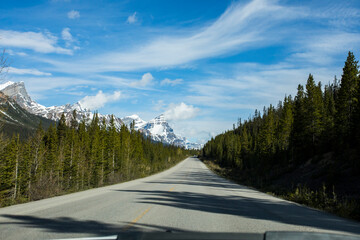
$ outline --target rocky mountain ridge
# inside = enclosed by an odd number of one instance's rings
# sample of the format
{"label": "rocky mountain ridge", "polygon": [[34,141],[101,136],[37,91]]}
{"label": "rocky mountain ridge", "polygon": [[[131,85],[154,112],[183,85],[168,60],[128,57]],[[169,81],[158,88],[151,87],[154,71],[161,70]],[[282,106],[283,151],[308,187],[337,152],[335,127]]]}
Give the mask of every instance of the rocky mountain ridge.
{"label": "rocky mountain ridge", "polygon": [[[24,82],[9,82],[0,84],[0,91],[12,99],[22,108],[32,114],[55,121],[59,120],[62,114],[64,114],[67,122],[69,124],[73,116],[73,111],[76,110],[76,118],[78,122],[84,120],[89,124],[95,114],[82,106],[80,102],[76,102],[75,104],[68,104],[60,106],[56,106],[46,107],[33,100],[27,93]],[[120,129],[123,124],[130,128],[130,124],[134,122],[134,129],[142,132],[146,136],[150,136],[154,141],[158,141],[167,144],[171,144],[189,149],[200,149],[202,146],[198,144],[187,141],[185,137],[182,137],[174,133],[174,130],[170,127],[169,123],[165,120],[163,115],[158,116],[148,122],[144,121],[137,115],[133,115],[121,118],[114,116],[116,129]],[[108,125],[110,122],[112,115],[106,115],[98,114],[100,121],[104,121]]]}

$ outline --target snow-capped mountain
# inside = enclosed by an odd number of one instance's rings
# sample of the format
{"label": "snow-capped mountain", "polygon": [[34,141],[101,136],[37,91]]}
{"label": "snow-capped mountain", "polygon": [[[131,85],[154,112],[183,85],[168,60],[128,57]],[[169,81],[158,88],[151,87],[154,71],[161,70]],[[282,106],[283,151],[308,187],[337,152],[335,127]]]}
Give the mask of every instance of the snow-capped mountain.
{"label": "snow-capped mountain", "polygon": [[163,143],[176,145],[177,146],[186,147],[185,143],[186,139],[179,136],[175,134],[173,130],[170,126],[165,120],[163,114],[147,122],[143,120],[137,115],[130,115],[132,116],[127,116],[121,119],[129,128],[130,124],[135,122],[134,129],[142,132],[145,136],[149,136],[155,141],[163,142]]}
{"label": "snow-capped mountain", "polygon": [[15,100],[11,98],[0,92],[0,126],[1,132],[10,137],[14,135],[19,134],[20,138],[25,138],[30,135],[33,134],[39,125],[40,122],[42,122],[42,126],[46,128],[55,122],[48,119],[32,114],[18,105]]}
{"label": "snow-capped mountain", "polygon": [[194,149],[198,150],[202,149],[203,145],[204,144],[189,142],[190,141],[186,141],[185,144],[185,148],[188,149]]}
{"label": "snow-capped mountain", "polygon": [[[83,107],[80,102],[73,104],[68,104],[60,106],[56,106],[46,107],[31,99],[26,90],[24,82],[13,82],[9,81],[0,85],[0,91],[17,102],[19,106],[31,113],[51,120],[58,121],[64,112],[68,125],[72,119],[73,111],[76,110],[78,123],[84,119],[87,123],[91,121],[94,115],[91,111]],[[124,124],[129,127],[132,122],[135,122],[134,129],[143,133],[144,135],[149,136],[155,141],[162,142],[166,144],[171,144],[189,149],[199,148],[196,143],[191,143],[184,138],[174,133],[174,131],[166,121],[163,115],[161,115],[147,122],[143,120],[137,115],[132,115],[122,118],[114,117],[116,129],[120,129],[123,123]],[[104,120],[107,125],[110,123],[111,115],[104,115],[98,114],[100,121]]]}
{"label": "snow-capped mountain", "polygon": [[[64,113],[67,122],[69,123],[72,118],[73,112],[75,109],[77,114],[77,120],[80,122],[83,118],[87,123],[93,118],[93,114],[90,110],[86,109],[78,102],[74,104],[68,104],[60,106],[56,106],[46,107],[42,105],[31,99],[27,92],[25,87],[24,82],[12,82],[10,81],[0,85],[0,90],[6,95],[10,97],[16,101],[20,106],[26,110],[31,113],[51,120],[58,121],[63,113]],[[104,118],[107,125],[109,123],[111,119],[111,115],[104,115],[98,114],[101,122]],[[122,124],[121,118],[114,117],[116,127],[120,128]]]}
{"label": "snow-capped mountain", "polygon": [[185,147],[187,149],[202,149],[202,144],[195,143],[189,142],[186,138],[181,136],[174,133],[174,131],[166,120],[165,121],[164,115],[161,114],[148,122],[144,121],[137,115],[127,116],[121,119],[125,125],[126,124],[130,129],[130,124],[134,122],[134,129],[143,132],[145,136],[150,136],[154,141],[158,141],[163,142],[169,144],[173,144],[177,146]]}
{"label": "snow-capped mountain", "polygon": [[125,125],[129,128],[130,128],[130,126],[134,121],[134,129],[137,130],[143,129],[147,122],[141,119],[138,115],[134,114],[135,115],[128,116],[121,118],[121,119]]}
{"label": "snow-capped mountain", "polygon": [[169,143],[178,146],[185,146],[185,144],[186,138],[184,138],[175,134],[173,130],[170,126],[166,121],[163,114],[162,116],[162,114],[151,120],[143,126],[143,129],[147,131],[147,133],[150,133],[154,140]]}

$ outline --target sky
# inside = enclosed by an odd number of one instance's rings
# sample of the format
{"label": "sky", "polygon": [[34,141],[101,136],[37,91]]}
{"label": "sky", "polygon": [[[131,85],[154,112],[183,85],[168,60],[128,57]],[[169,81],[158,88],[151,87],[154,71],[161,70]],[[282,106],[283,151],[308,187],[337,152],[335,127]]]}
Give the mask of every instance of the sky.
{"label": "sky", "polygon": [[0,49],[5,49],[10,65],[4,81],[24,81],[30,96],[40,104],[49,106],[80,102],[89,109],[105,114],[114,114],[118,117],[136,114],[147,121],[163,113],[176,133],[194,142],[204,143],[212,137],[232,128],[239,118],[248,119],[256,109],[262,110],[264,106],[275,105],[287,95],[296,95],[297,84],[305,84],[309,73],[314,75],[315,80],[326,84],[333,81],[335,74],[339,79],[349,50],[359,59],[360,41],[360,1],[303,1],[241,0],[237,1],[217,0],[136,0],[132,1],[80,0],[42,0],[24,1],[2,1],[0,12]]}

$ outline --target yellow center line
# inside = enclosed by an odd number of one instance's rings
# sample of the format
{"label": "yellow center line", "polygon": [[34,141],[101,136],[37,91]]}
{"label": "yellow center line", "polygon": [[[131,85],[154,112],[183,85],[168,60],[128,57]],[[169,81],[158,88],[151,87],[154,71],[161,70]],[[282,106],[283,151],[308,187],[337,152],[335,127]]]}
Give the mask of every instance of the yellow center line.
{"label": "yellow center line", "polygon": [[152,207],[150,207],[147,209],[137,217],[131,221],[128,225],[127,225],[122,229],[125,231],[129,229],[131,227],[143,217]]}
{"label": "yellow center line", "polygon": [[176,187],[172,187],[169,191],[170,192],[174,190],[175,188]]}

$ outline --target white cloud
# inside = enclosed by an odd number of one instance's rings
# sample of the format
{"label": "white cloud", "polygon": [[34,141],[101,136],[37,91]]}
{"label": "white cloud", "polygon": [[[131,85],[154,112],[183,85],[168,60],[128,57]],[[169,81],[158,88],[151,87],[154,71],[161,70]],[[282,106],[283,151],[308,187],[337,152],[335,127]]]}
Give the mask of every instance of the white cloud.
{"label": "white cloud", "polygon": [[80,18],[80,14],[79,11],[72,10],[68,12],[67,15],[69,19],[73,19]]}
{"label": "white cloud", "polygon": [[132,24],[138,21],[137,20],[136,14],[138,13],[135,12],[127,18],[127,23]]}
{"label": "white cloud", "polygon": [[95,85],[96,83],[95,81],[91,81],[87,79],[83,79],[78,77],[64,77],[44,76],[40,76],[12,75],[10,80],[14,82],[24,81],[28,92],[31,97],[36,100],[42,99],[46,99],[48,94],[54,94],[58,89],[62,89],[79,85],[83,85],[87,86],[91,85]]}
{"label": "white cloud", "polygon": [[169,85],[174,86],[180,84],[182,84],[183,80],[184,79],[178,79],[170,80],[172,79],[165,78],[165,79],[161,81],[160,85],[162,86],[165,85]]}
{"label": "white cloud", "polygon": [[[301,63],[301,65],[308,64],[306,65],[311,65],[315,64],[319,66],[327,66],[340,59],[338,58],[344,54],[347,54],[347,51],[356,51],[360,46],[360,33],[352,33],[337,31],[333,31],[329,32],[324,32],[320,34],[312,34],[315,36],[309,37],[304,37],[300,38],[294,48],[296,48],[297,51],[289,57],[288,61],[297,64]],[[341,59],[341,61],[345,61],[345,59]]]}
{"label": "white cloud", "polygon": [[225,119],[215,119],[212,117],[207,117],[203,118],[199,118],[181,121],[170,124],[176,133],[182,136],[186,136],[187,139],[198,143],[206,143],[210,138],[215,136],[227,130],[232,128],[232,125],[236,119]]}
{"label": "white cloud", "polygon": [[[62,37],[62,38],[66,43],[66,47],[70,47],[75,40],[70,32],[70,28],[64,28],[61,33]],[[78,46],[74,46],[73,48],[74,50],[78,50],[79,48]]]}
{"label": "white cloud", "polygon": [[165,106],[165,104],[163,100],[159,100],[156,102],[153,101],[152,103],[153,105],[152,109],[153,107],[153,110],[158,111],[162,110]]}
{"label": "white cloud", "polygon": [[42,72],[37,69],[22,69],[11,67],[10,66],[8,70],[10,74],[27,75],[44,76],[49,76],[53,75],[51,73],[43,72]]}
{"label": "white cloud", "polygon": [[[190,29],[187,34],[183,29],[177,34],[167,35],[163,35],[149,41],[144,41],[145,43],[123,51],[113,50],[99,56],[89,59],[85,59],[72,66],[63,66],[67,63],[57,63],[58,67],[78,72],[80,71],[104,72],[111,71],[131,71],[140,69],[172,67],[190,63],[197,60],[214,57],[226,54],[235,54],[253,48],[257,48],[277,43],[288,33],[286,32],[279,32],[279,34],[273,34],[273,27],[290,21],[303,15],[302,11],[293,8],[280,6],[271,1],[261,0],[254,0],[245,5],[240,2],[233,4],[213,23],[197,29]],[[98,58],[104,60],[99,64]]]}
{"label": "white cloud", "polygon": [[177,104],[170,104],[167,111],[165,111],[164,116],[165,119],[170,121],[173,120],[183,120],[192,118],[196,116],[199,111],[199,109],[191,105],[186,105],[186,104],[182,102],[182,103],[175,105]]}
{"label": "white cloud", "polygon": [[121,92],[120,91],[116,91],[112,94],[107,94],[103,93],[101,90],[94,96],[86,96],[82,99],[79,101],[82,106],[83,107],[87,109],[94,110],[98,109],[104,106],[106,103],[111,102],[118,100],[121,96]]}
{"label": "white cloud", "polygon": [[150,74],[152,73],[146,73],[142,76],[141,80],[131,83],[131,86],[138,87],[145,87],[151,84],[152,80],[154,79],[152,75]]}
{"label": "white cloud", "polygon": [[14,47],[19,48],[30,49],[37,52],[44,53],[49,53],[72,54],[72,50],[64,48],[57,46],[57,38],[49,32],[41,33],[43,32],[22,32],[7,30],[0,30],[0,46],[9,47]]}
{"label": "white cloud", "polygon": [[27,56],[27,54],[23,52],[16,52],[10,49],[7,49],[6,52],[10,55],[26,56]]}
{"label": "white cloud", "polygon": [[205,79],[192,82],[189,86],[189,90],[192,94],[184,98],[188,101],[194,104],[215,110],[219,109],[238,110],[248,110],[253,111],[256,109],[262,110],[263,107],[272,104],[276,106],[279,100],[283,100],[285,94],[294,96],[296,93],[297,84],[305,84],[309,73],[313,74],[316,81],[321,81],[324,85],[332,81],[335,74],[339,76],[341,68],[332,66],[322,67],[317,65],[300,67],[296,63],[292,64],[288,62],[270,65],[250,63],[235,64],[227,67],[226,72],[230,72],[229,77]]}
{"label": "white cloud", "polygon": [[73,41],[73,38],[70,32],[70,28],[64,28],[62,31],[61,35],[62,35],[63,40],[67,41],[71,41],[69,42]]}

